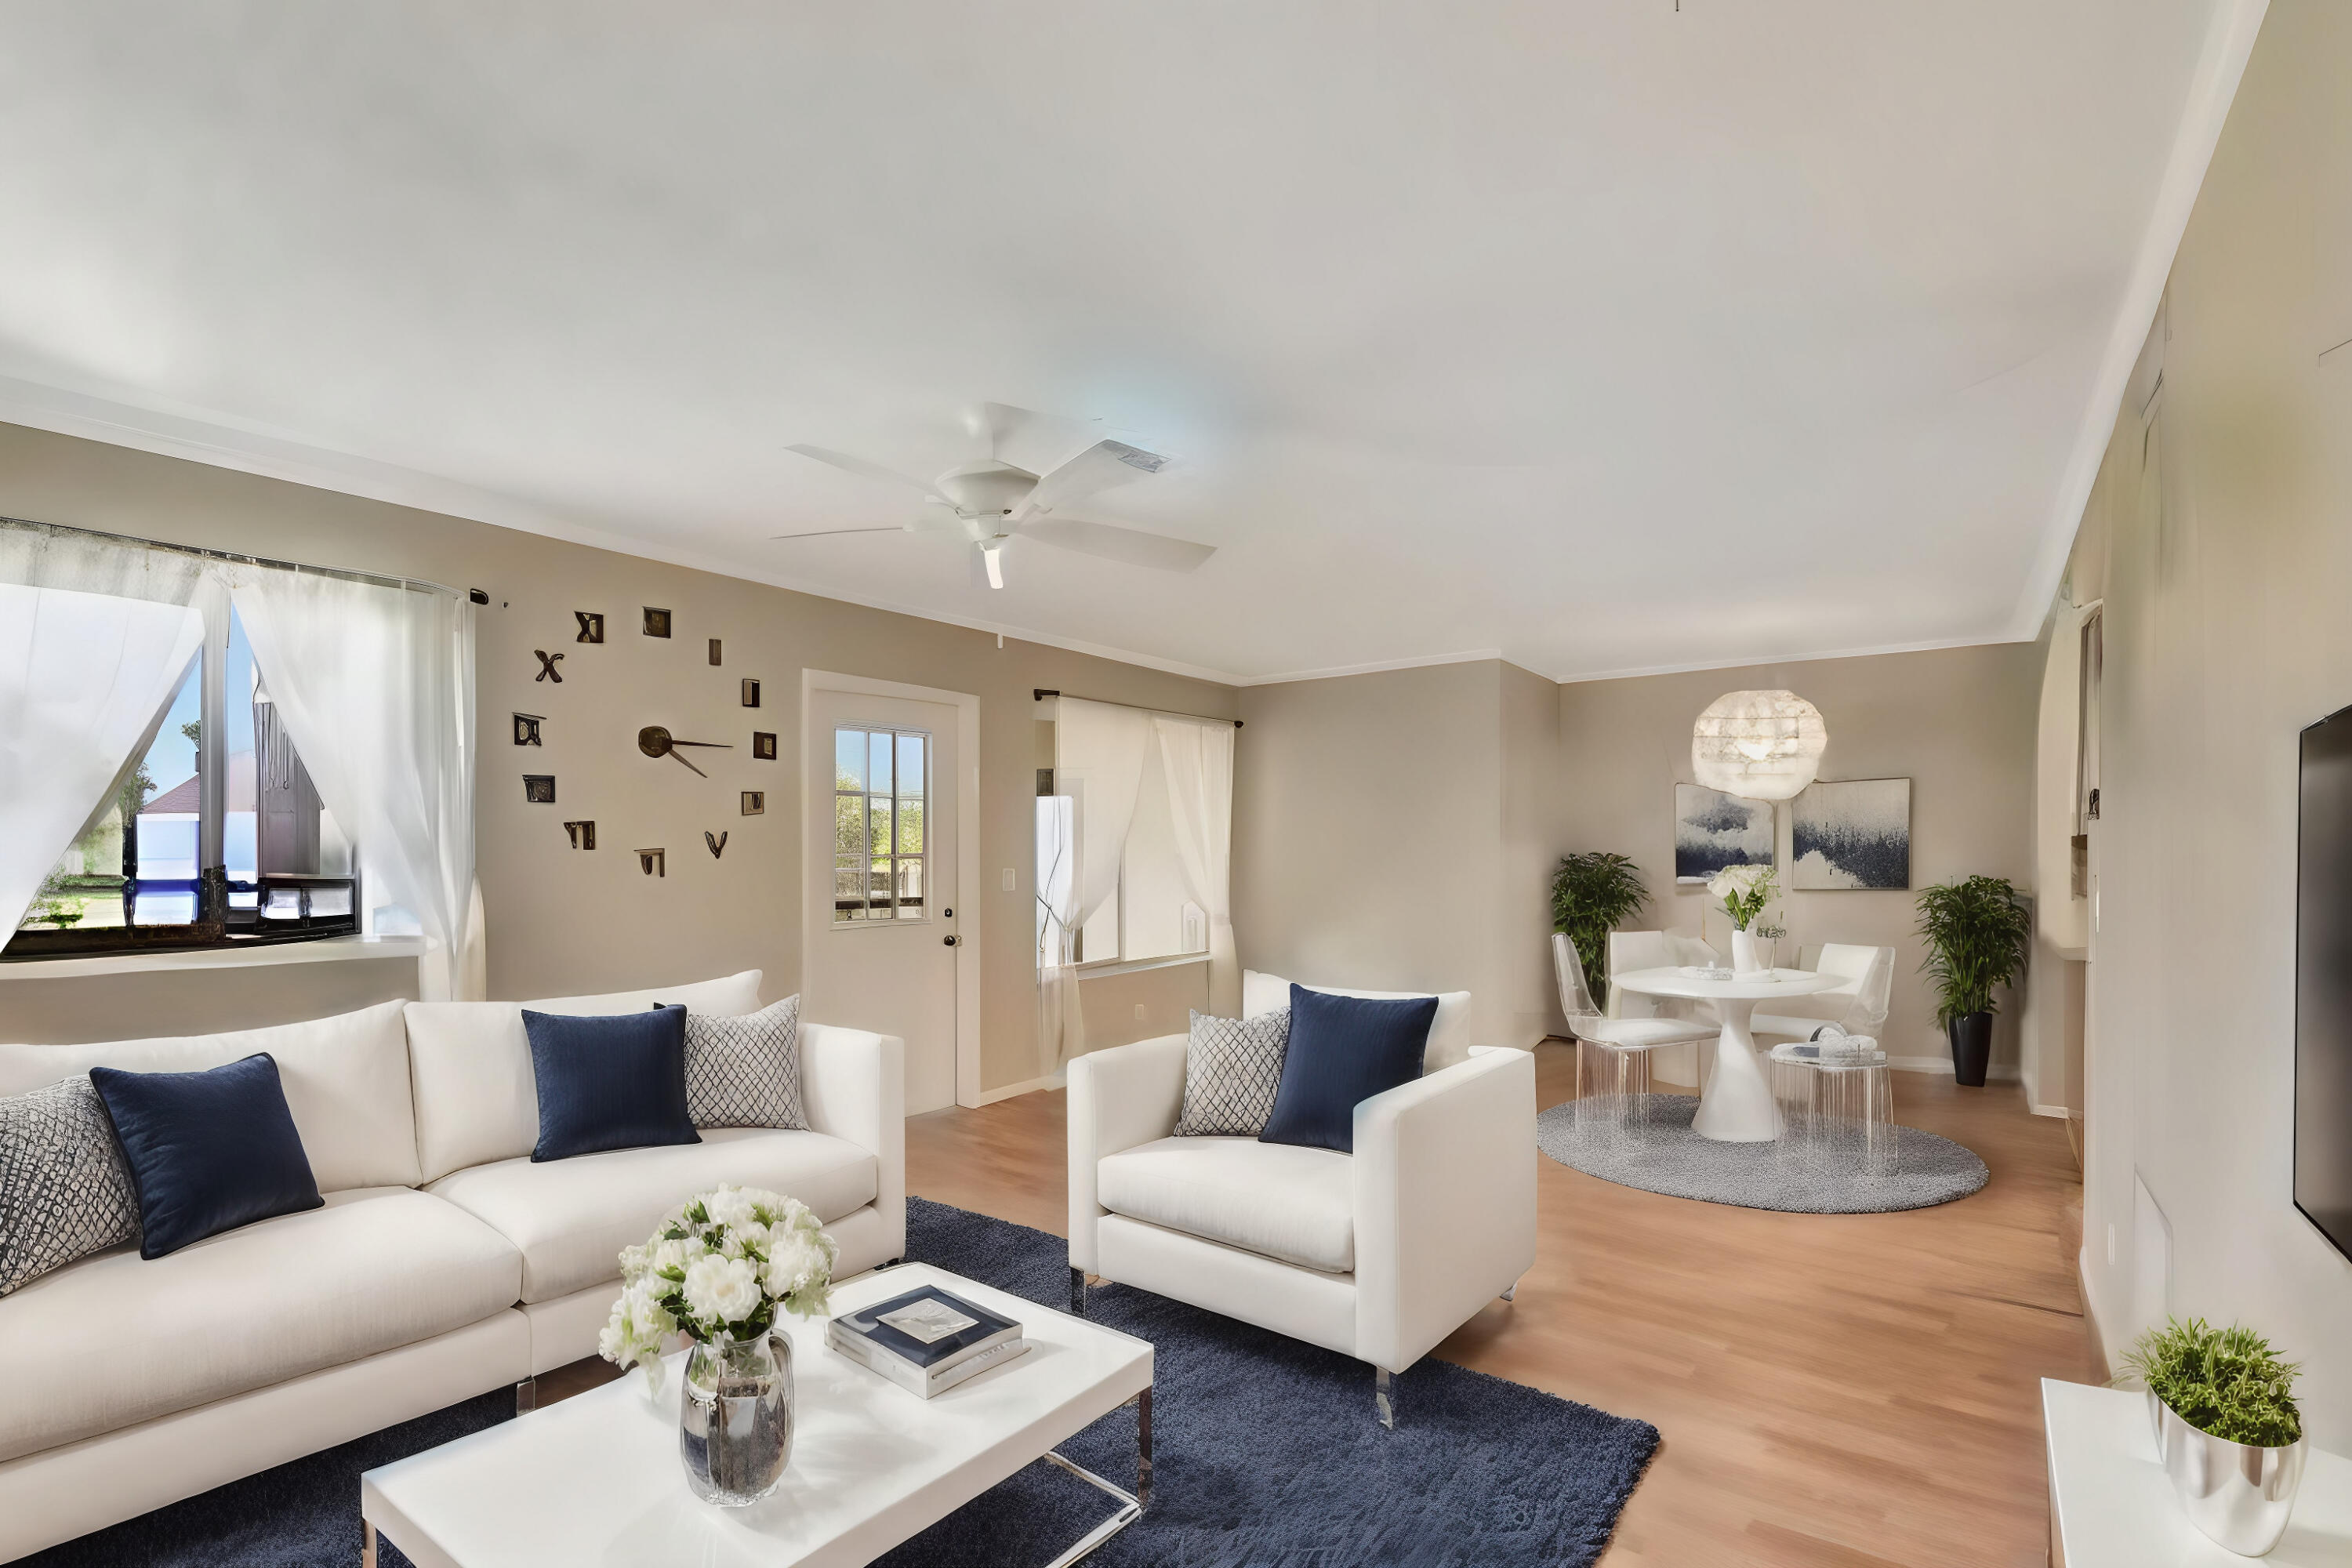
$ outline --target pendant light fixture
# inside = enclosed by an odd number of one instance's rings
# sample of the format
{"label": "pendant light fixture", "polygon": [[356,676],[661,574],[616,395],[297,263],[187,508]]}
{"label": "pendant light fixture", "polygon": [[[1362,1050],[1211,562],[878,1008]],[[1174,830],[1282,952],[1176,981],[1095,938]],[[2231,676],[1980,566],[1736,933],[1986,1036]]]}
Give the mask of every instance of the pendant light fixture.
{"label": "pendant light fixture", "polygon": [[1693,731],[1692,755],[1696,781],[1707,787],[1748,799],[1777,801],[1793,798],[1814,780],[1826,745],[1826,727],[1815,707],[1787,689],[1734,691],[1718,698],[1699,715]]}

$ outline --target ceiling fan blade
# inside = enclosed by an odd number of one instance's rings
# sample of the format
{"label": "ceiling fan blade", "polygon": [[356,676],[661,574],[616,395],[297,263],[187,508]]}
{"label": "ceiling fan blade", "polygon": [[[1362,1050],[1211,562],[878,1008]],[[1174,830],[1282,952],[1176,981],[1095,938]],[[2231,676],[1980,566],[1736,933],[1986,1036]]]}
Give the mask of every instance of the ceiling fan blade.
{"label": "ceiling fan blade", "polygon": [[787,450],[863,477],[908,487],[929,495],[935,493],[931,485],[849,455],[809,445],[795,444],[786,447]]}
{"label": "ceiling fan blade", "polygon": [[1186,572],[1195,570],[1215,553],[1215,547],[1125,527],[1059,516],[1029,519],[1021,525],[1021,535],[1056,547],[1127,564],[1165,571]]}
{"label": "ceiling fan blade", "polygon": [[1167,458],[1120,441],[1106,439],[1098,442],[1041,478],[1027,498],[1013,510],[1016,520],[1080,500],[1112,487],[1160,472]]}

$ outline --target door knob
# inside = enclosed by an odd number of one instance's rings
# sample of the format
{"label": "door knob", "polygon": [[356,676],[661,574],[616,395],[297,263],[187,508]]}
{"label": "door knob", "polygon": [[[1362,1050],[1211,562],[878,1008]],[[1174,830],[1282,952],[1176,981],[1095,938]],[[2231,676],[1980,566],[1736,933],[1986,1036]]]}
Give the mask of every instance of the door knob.
{"label": "door knob", "polygon": [[949,935],[943,938],[943,944],[951,947],[957,945],[957,937],[953,935]]}

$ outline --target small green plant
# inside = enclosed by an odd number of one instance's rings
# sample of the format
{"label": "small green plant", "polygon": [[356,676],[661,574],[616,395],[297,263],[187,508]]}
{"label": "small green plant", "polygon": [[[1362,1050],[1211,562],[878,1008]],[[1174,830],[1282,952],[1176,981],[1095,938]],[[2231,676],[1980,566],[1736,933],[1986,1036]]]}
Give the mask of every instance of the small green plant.
{"label": "small green plant", "polygon": [[2013,981],[2025,966],[2032,936],[2032,912],[2016,888],[2006,879],[1973,875],[1958,881],[1931,886],[1919,891],[1916,902],[1920,918],[1916,931],[1928,943],[1928,956],[1921,966],[1937,985],[1938,1026],[1948,1026],[1955,1017],[1996,1011],[1992,994]]}
{"label": "small green plant", "polygon": [[1554,929],[1567,934],[1576,948],[1591,994],[1597,1001],[1606,996],[1606,939],[1610,932],[1646,905],[1651,897],[1638,868],[1627,856],[1597,851],[1563,855],[1555,871],[1550,890]]}
{"label": "small green plant", "polygon": [[2164,1328],[2147,1330],[2123,1359],[2123,1364],[2189,1425],[2226,1441],[2262,1447],[2280,1447],[2298,1440],[2302,1433],[2299,1410],[2291,1394],[2300,1365],[2280,1360],[2264,1337],[2239,1324],[2218,1330],[2198,1318],[2185,1322],[2171,1318]]}

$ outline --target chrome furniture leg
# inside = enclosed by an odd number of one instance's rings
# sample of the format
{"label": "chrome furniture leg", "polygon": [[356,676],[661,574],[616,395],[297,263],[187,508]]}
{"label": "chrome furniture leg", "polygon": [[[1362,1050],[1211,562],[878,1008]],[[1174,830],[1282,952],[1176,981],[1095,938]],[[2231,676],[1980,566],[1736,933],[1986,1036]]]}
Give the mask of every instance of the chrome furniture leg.
{"label": "chrome furniture leg", "polygon": [[1515,1281],[1501,1293],[1499,1299],[1507,1302],[1514,1301],[1518,1281]]}
{"label": "chrome furniture leg", "polygon": [[1145,1389],[1132,1402],[1138,1406],[1138,1486],[1133,1495],[1051,1450],[1044,1458],[1122,1502],[1122,1506],[1113,1516],[1087,1534],[1050,1564],[1048,1568],[1070,1568],[1102,1543],[1140,1517],[1151,1499],[1150,1389]]}
{"label": "chrome furniture leg", "polygon": [[536,1376],[518,1382],[514,1386],[515,1413],[518,1416],[531,1413],[536,1406]]}
{"label": "chrome furniture leg", "polygon": [[363,1533],[362,1568],[378,1568],[378,1537],[375,1526],[371,1522],[363,1521]]}
{"label": "chrome furniture leg", "polygon": [[1376,1415],[1380,1425],[1385,1429],[1393,1430],[1396,1425],[1394,1383],[1391,1373],[1385,1369],[1375,1367],[1375,1397]]}

